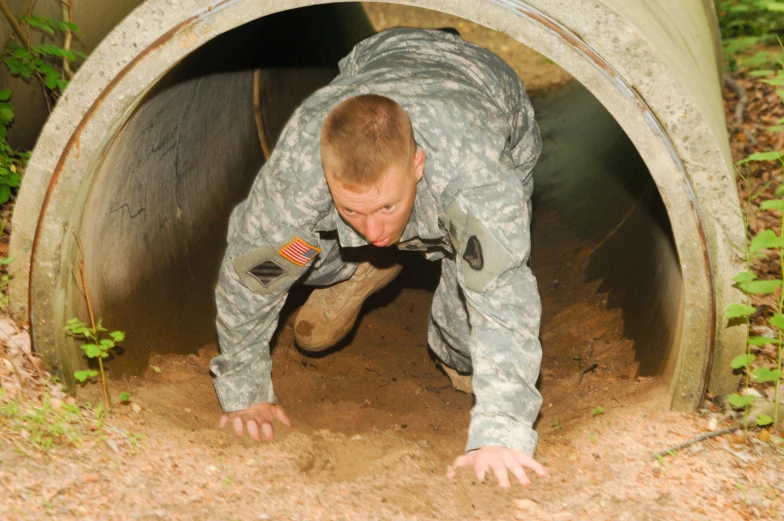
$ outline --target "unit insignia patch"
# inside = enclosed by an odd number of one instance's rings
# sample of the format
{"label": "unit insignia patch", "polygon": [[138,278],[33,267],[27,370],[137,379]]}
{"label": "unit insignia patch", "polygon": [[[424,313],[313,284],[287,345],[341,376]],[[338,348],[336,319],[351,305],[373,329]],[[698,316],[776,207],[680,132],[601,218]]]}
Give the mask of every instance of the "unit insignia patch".
{"label": "unit insignia patch", "polygon": [[273,261],[269,260],[257,265],[248,270],[248,274],[253,276],[257,280],[265,287],[268,287],[271,283],[285,275],[286,273],[285,269]]}

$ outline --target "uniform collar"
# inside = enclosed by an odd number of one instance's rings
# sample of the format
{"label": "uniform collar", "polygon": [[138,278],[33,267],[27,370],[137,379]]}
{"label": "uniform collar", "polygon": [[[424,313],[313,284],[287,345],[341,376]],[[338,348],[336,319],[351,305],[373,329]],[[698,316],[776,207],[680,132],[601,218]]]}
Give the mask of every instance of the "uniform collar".
{"label": "uniform collar", "polygon": [[[417,185],[416,197],[411,216],[404,230],[400,240],[402,242],[418,237],[423,240],[434,240],[443,238],[443,233],[439,228],[439,224],[437,202],[430,189],[424,176]],[[368,241],[359,234],[340,217],[330,197],[329,207],[324,216],[316,224],[313,229],[316,232],[325,232],[336,230],[340,245],[344,247],[358,247],[368,245]]]}

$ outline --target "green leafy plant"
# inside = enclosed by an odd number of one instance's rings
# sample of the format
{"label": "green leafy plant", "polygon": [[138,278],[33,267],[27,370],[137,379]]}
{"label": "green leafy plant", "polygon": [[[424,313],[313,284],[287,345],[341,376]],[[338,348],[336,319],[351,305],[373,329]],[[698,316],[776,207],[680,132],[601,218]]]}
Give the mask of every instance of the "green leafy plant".
{"label": "green leafy plant", "polygon": [[[122,331],[109,331],[101,325],[100,319],[96,324],[91,326],[82,322],[77,318],[71,318],[67,324],[66,329],[71,335],[84,341],[81,347],[86,357],[90,359],[94,359],[98,361],[102,383],[105,388],[105,375],[102,361],[110,356],[110,351],[126,338]],[[92,370],[82,370],[74,373],[74,377],[80,382],[84,382],[99,375],[99,372]]]}
{"label": "green leafy plant", "polygon": [[[12,75],[28,79],[37,78],[56,98],[65,89],[72,75],[70,64],[87,57],[84,53],[70,48],[73,34],[80,32],[78,26],[70,21],[70,10],[67,4],[63,4],[63,14],[64,20],[60,20],[32,15],[24,16],[17,21],[13,16],[9,16],[7,6],[4,10],[17,38],[8,43],[2,55],[2,60]],[[22,30],[22,26],[26,26],[29,30],[34,30],[51,35],[62,35],[63,45],[58,45],[46,43],[32,44],[29,35]]]}
{"label": "green leafy plant", "polygon": [[[80,255],[78,263],[78,269],[71,267],[75,279],[81,283],[81,289],[86,302],[90,319],[89,325],[76,318],[72,318],[67,322],[66,331],[74,337],[82,341],[81,348],[88,359],[97,361],[99,372],[92,369],[81,370],[74,373],[74,377],[80,382],[85,382],[100,375],[100,380],[103,393],[104,405],[107,411],[111,410],[111,399],[108,387],[103,360],[109,358],[112,350],[125,339],[125,333],[121,331],[110,331],[102,326],[101,320],[96,321],[94,314],[85,272],[83,257],[83,250],[81,242],[77,235],[76,239]],[[127,393],[122,393],[120,402],[127,402],[131,396]]]}
{"label": "green leafy plant", "polygon": [[26,79],[30,79],[35,75],[39,76],[48,89],[59,94],[65,89],[69,81],[64,72],[58,69],[56,64],[46,58],[55,58],[66,59],[72,62],[80,58],[85,59],[86,55],[79,51],[67,50],[55,45],[45,44],[30,46],[29,49],[12,41],[7,47],[3,55],[3,61],[13,76],[20,76]]}
{"label": "green leafy plant", "polygon": [[775,64],[778,50],[767,48],[771,45],[775,45],[777,36],[784,34],[784,2],[775,0],[714,0],[717,10],[723,45],[723,51],[727,67],[731,70],[741,67],[758,68]]}
{"label": "green leafy plant", "polygon": [[[777,93],[781,98],[784,103],[784,54],[775,57],[775,60],[779,67],[776,69],[761,69],[750,72],[748,76],[762,78],[761,81],[776,88]],[[771,132],[779,132],[784,130],[784,118],[781,118],[776,121],[776,124],[766,129]],[[760,154],[766,156],[771,160],[777,160],[776,156],[777,152],[770,152]],[[784,46],[780,38],[778,41],[781,48],[784,50]]]}
{"label": "green leafy plant", "polygon": [[[780,387],[782,375],[782,348],[784,341],[784,236],[771,229],[763,229],[747,242],[745,249],[745,258],[746,270],[739,273],[733,278],[736,287],[748,296],[776,294],[777,310],[765,320],[776,333],[776,338],[748,335],[747,340],[746,353],[735,357],[731,362],[732,369],[741,371],[745,377],[745,388],[750,389],[752,381],[758,384],[773,384],[775,388],[774,411],[774,418],[761,414],[756,419],[757,425],[764,426],[772,423],[777,425],[779,420]],[[753,193],[751,185],[751,173],[746,165],[761,161],[780,161],[784,167],[784,155],[780,152],[766,152],[753,154],[737,163],[739,175],[746,186],[747,198],[746,207],[742,212],[745,227],[748,235],[750,210],[753,200],[759,196],[761,192]],[[753,258],[766,256],[765,250],[777,250],[781,268],[779,278],[760,280],[752,271]],[[772,344],[777,347],[777,366],[772,369],[768,367],[751,367],[757,356],[751,352],[751,347],[755,346],[759,347]],[[750,324],[750,316],[757,312],[754,305],[735,303],[729,305],[726,310],[726,319],[731,322],[741,321],[747,328]],[[743,411],[746,434],[748,431],[748,419],[751,407],[755,402],[755,396],[748,391],[742,393],[734,393],[728,396],[728,401],[732,407]],[[780,186],[775,193],[777,198],[765,201],[759,206],[762,211],[782,211],[781,230],[784,230],[784,186]],[[745,166],[746,174],[740,170]]]}
{"label": "green leafy plant", "polygon": [[[6,266],[13,262],[13,258],[0,257],[0,280],[0,307],[7,307],[9,302],[8,292],[9,276],[5,267]],[[5,231],[7,220],[3,219],[0,223],[0,238]]]}
{"label": "green leafy plant", "polygon": [[12,95],[11,90],[3,88],[0,92],[0,205],[6,202],[11,198],[12,189],[18,188],[21,182],[21,176],[20,171],[27,163],[29,159],[29,153],[21,152],[16,150],[7,142],[6,138],[9,125],[14,121],[14,111],[13,107],[9,101]]}
{"label": "green leafy plant", "polygon": [[[68,2],[62,2],[63,20],[41,17],[31,14],[18,19],[12,15],[4,2],[0,0],[0,7],[13,31],[15,38],[8,42],[1,55],[0,59],[12,75],[26,79],[37,79],[42,86],[45,98],[50,108],[66,87],[72,75],[71,64],[87,57],[84,53],[70,48],[74,33],[80,33],[79,28],[70,21],[70,8]],[[7,202],[11,197],[13,191],[19,187],[22,178],[21,173],[29,160],[29,153],[16,150],[7,142],[8,127],[13,123],[15,115],[14,108],[11,103],[12,91],[8,89],[0,89],[0,204]],[[36,31],[50,35],[62,35],[62,45],[47,43],[31,44],[30,31]],[[22,27],[28,28],[26,33]]]}

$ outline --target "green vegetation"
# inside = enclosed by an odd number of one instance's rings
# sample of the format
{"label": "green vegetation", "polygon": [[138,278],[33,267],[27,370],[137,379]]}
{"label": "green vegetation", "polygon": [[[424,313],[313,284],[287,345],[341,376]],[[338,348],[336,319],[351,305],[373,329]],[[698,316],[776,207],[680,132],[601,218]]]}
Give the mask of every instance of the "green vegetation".
{"label": "green vegetation", "polygon": [[[784,52],[781,56],[776,56],[776,60],[779,66],[778,70],[765,69],[761,69],[749,72],[749,76],[754,77],[760,77],[762,82],[773,86],[784,103]],[[774,126],[768,127],[767,131],[774,132],[779,132],[784,131],[784,118],[780,118]],[[775,157],[771,156],[771,159],[776,159]]]}
{"label": "green vegetation", "polygon": [[[771,229],[764,229],[755,235],[746,245],[745,252],[746,269],[733,277],[736,287],[749,296],[756,295],[776,294],[778,309],[765,320],[775,331],[776,337],[753,336],[749,333],[746,353],[735,357],[731,363],[733,369],[742,371],[745,376],[745,390],[743,394],[735,393],[728,396],[728,401],[734,408],[744,410],[744,424],[748,430],[750,411],[756,400],[755,396],[748,391],[752,383],[774,385],[773,418],[765,414],[758,414],[754,419],[758,426],[777,425],[779,420],[780,385],[782,376],[782,359],[784,340],[784,238]],[[747,232],[749,224],[750,209],[754,200],[760,193],[753,193],[751,186],[751,172],[746,165],[761,161],[780,161],[784,166],[784,155],[780,152],[754,153],[738,163],[739,173],[747,188],[748,198],[742,213]],[[779,278],[760,280],[756,274],[752,273],[752,262],[754,258],[766,256],[765,250],[775,250],[778,254],[781,272]],[[773,368],[762,366],[752,369],[752,364],[757,357],[751,351],[751,346],[762,347],[769,345],[777,346],[777,367]],[[750,323],[750,316],[758,311],[752,304],[730,304],[726,311],[726,317],[730,323],[740,321],[748,327]],[[784,185],[778,188],[775,194],[778,198],[765,201],[760,205],[760,209],[766,211],[784,211]],[[780,223],[784,226],[784,212]]]}
{"label": "green vegetation", "polygon": [[[742,391],[728,396],[728,405],[743,412],[742,422],[747,436],[749,425],[777,427],[780,419],[780,410],[782,367],[782,347],[784,343],[784,216],[776,226],[759,230],[752,238],[749,225],[757,199],[769,189],[770,182],[760,189],[755,188],[756,167],[763,162],[776,161],[784,165],[784,155],[778,151],[756,152],[737,162],[736,168],[747,195],[741,210],[748,239],[745,245],[739,248],[745,259],[745,270],[732,277],[736,287],[746,294],[750,303],[752,296],[771,295],[777,304],[771,312],[747,303],[730,304],[725,311],[729,325],[741,324],[749,328],[752,317],[763,319],[769,333],[747,336],[746,352],[731,360],[731,368],[743,375]],[[772,0],[715,0],[719,19],[726,67],[730,70],[748,69],[748,75],[772,86],[784,102],[784,47],[781,43],[784,32],[784,2]],[[779,273],[771,278],[755,271],[753,264],[755,260],[768,258],[772,251],[779,262]],[[779,186],[773,198],[759,203],[759,211],[784,211],[784,186]],[[784,131],[784,117],[766,129],[771,132]],[[770,358],[758,357],[757,352],[775,353],[775,362],[771,367]],[[772,386],[774,396],[772,402],[764,397]]]}
{"label": "green vegetation", "polygon": [[[98,361],[99,372],[91,369],[76,371],[73,376],[81,383],[100,375],[104,395],[104,399],[107,409],[111,407],[111,403],[104,369],[103,360],[109,357],[111,350],[124,340],[125,334],[120,331],[109,331],[102,326],[100,319],[97,323],[93,322],[89,326],[76,318],[71,318],[68,322],[66,328],[67,332],[76,338],[83,341],[81,348],[87,358]],[[127,393],[122,394],[126,397],[120,401],[127,401]]]}
{"label": "green vegetation", "polygon": [[[1,54],[0,59],[12,75],[29,80],[37,80],[41,85],[50,107],[54,104],[66,87],[72,75],[71,64],[87,57],[84,53],[70,49],[73,33],[79,33],[78,27],[70,21],[70,11],[66,5],[63,9],[64,21],[30,15],[17,19],[11,15],[4,3],[0,0],[0,4],[14,32],[14,39],[10,40]],[[14,149],[7,141],[8,127],[13,123],[15,115],[14,107],[11,103],[12,93],[11,89],[1,89],[0,94],[0,204],[8,203],[14,190],[18,189],[22,179],[21,173],[29,160],[29,153]],[[45,44],[31,44],[31,31],[62,36],[63,45]]]}
{"label": "green vegetation", "polygon": [[15,451],[29,456],[29,448],[45,453],[60,446],[82,447],[87,443],[88,447],[95,448],[95,443],[100,442],[101,447],[109,447],[117,454],[123,445],[134,454],[143,435],[139,433],[132,433],[108,424],[106,412],[101,402],[94,406],[90,403],[78,404],[71,398],[62,400],[51,395],[50,391],[58,387],[50,382],[44,389],[42,400],[30,400],[20,397],[10,398],[5,389],[0,389],[0,440],[11,443]]}
{"label": "green vegetation", "polygon": [[740,68],[762,68],[774,65],[780,50],[777,46],[777,38],[784,35],[784,2],[773,0],[714,0],[718,12],[725,62],[729,70]]}
{"label": "green vegetation", "polygon": [[[52,44],[26,45],[13,41],[7,45],[2,57],[4,63],[12,75],[30,79],[35,75],[39,78],[49,90],[59,95],[67,86],[69,79],[66,71],[70,70],[70,63],[87,57],[84,53]],[[78,28],[74,23],[34,16],[22,18],[22,23],[27,23],[29,27],[53,35],[58,32],[63,33],[65,39],[70,32],[79,32]]]}
{"label": "green vegetation", "polygon": [[[99,372],[91,369],[76,371],[73,376],[79,381],[83,383],[100,375],[100,379],[103,393],[104,405],[107,411],[110,411],[112,406],[104,368],[103,360],[109,357],[112,349],[125,339],[125,333],[120,331],[109,331],[103,327],[100,318],[96,323],[89,291],[83,258],[83,246],[77,235],[76,240],[80,257],[78,261],[78,270],[72,266],[72,272],[75,279],[80,285],[80,289],[85,299],[90,319],[89,325],[76,318],[71,318],[66,325],[66,331],[77,339],[82,341],[81,348],[88,359],[98,361]],[[122,393],[120,401],[127,402],[131,396],[127,393]]]}
{"label": "green vegetation", "polygon": [[12,94],[10,89],[2,89],[0,92],[0,205],[6,202],[10,199],[12,190],[18,188],[21,182],[21,177],[20,170],[26,165],[29,158],[29,153],[18,151],[12,148],[9,144],[6,139],[8,128],[14,119],[14,110],[9,100]]}
{"label": "green vegetation", "polygon": [[[9,281],[9,276],[4,267],[13,262],[13,258],[0,257],[0,269],[3,269],[0,273],[0,307],[8,307],[8,293],[7,293]],[[8,220],[4,219],[0,222],[0,239],[5,232],[7,221]]]}
{"label": "green vegetation", "polygon": [[[78,431],[78,427],[83,421],[82,413],[78,405],[56,402],[54,407],[51,396],[46,395],[41,406],[27,406],[14,399],[3,404],[0,399],[0,417],[4,420],[7,427],[38,449],[44,451],[49,449],[56,443],[63,443],[71,445],[78,445],[83,440]],[[5,398],[5,391],[0,389],[0,398]]]}

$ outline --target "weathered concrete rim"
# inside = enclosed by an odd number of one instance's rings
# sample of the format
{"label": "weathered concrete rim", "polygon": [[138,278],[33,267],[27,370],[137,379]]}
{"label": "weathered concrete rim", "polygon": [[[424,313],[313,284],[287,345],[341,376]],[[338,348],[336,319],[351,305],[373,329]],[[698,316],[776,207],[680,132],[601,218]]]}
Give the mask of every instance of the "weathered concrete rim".
{"label": "weathered concrete rim", "polygon": [[711,366],[715,345],[716,306],[713,279],[713,266],[710,249],[708,244],[701,210],[684,165],[673,143],[647,103],[615,69],[572,31],[540,11],[517,0],[491,0],[499,5],[507,6],[538,22],[568,42],[589,61],[593,62],[596,66],[618,90],[638,107],[650,129],[664,144],[673,162],[684,180],[684,184],[698,227],[699,243],[705,258],[705,269],[711,298],[708,321],[710,328],[705,349],[706,354],[703,371],[704,383],[699,391],[699,397],[704,396],[710,376]]}
{"label": "weathered concrete rim", "polygon": [[[29,313],[39,350],[58,349],[64,316],[63,274],[72,255],[68,227],[79,220],[79,209],[68,204],[89,190],[91,169],[110,142],[124,114],[128,114],[150,85],[184,56],[213,37],[253,19],[287,9],[326,2],[289,1],[270,6],[244,0],[184,1],[175,6],[163,0],[150,0],[133,12],[98,48],[73,81],[72,86],[46,126],[30,166],[16,211],[22,214],[11,252],[20,262],[14,269],[13,294],[28,294],[27,308],[15,311]],[[615,21],[614,29],[653,58],[657,71],[657,85],[649,85],[629,67],[623,75],[588,39],[591,31],[558,23],[553,15],[565,2],[550,0],[526,3],[509,0],[472,1],[455,3],[438,0],[415,0],[399,2],[454,14],[508,34],[552,59],[587,86],[618,120],[648,164],[670,215],[684,277],[685,301],[684,332],[672,385],[674,407],[695,407],[703,395],[718,325],[716,311],[733,293],[725,275],[733,270],[733,259],[726,253],[725,236],[738,236],[738,222],[727,216],[715,219],[715,202],[691,188],[695,177],[713,169],[723,186],[731,184],[726,147],[715,141],[707,155],[726,159],[698,169],[695,161],[682,161],[690,155],[677,138],[684,132],[675,130],[670,122],[660,119],[666,108],[647,104],[648,92],[663,84],[673,88],[696,124],[686,132],[712,133],[691,101],[692,96],[674,75],[663,58],[618,14],[598,0],[583,3],[581,10]],[[725,346],[732,346],[732,332],[722,332]],[[715,222],[704,222],[705,206]],[[36,308],[43,309],[41,319],[35,323]],[[154,29],[139,22],[153,20]],[[117,47],[125,51],[118,60]],[[700,240],[692,242],[695,231]]]}

